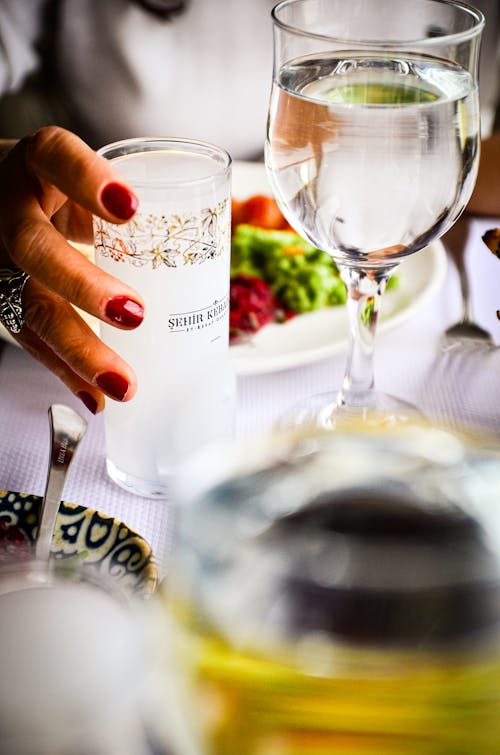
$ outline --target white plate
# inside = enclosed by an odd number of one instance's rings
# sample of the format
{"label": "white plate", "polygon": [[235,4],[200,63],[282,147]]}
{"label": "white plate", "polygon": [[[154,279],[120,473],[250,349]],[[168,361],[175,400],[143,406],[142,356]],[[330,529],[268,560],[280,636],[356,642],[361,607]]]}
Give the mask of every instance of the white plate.
{"label": "white plate", "polygon": [[[255,375],[293,368],[317,361],[346,350],[348,343],[348,325],[346,307],[340,306],[327,308],[298,316],[283,324],[269,324],[244,344],[237,344],[230,347],[231,356],[236,373],[240,375]],[[412,317],[429,302],[441,287],[446,272],[447,258],[443,245],[438,241],[404,260],[397,271],[400,282],[398,289],[385,293],[378,331],[382,332],[395,327]],[[233,166],[233,195],[240,200],[257,193],[271,194],[263,164],[235,162]]]}

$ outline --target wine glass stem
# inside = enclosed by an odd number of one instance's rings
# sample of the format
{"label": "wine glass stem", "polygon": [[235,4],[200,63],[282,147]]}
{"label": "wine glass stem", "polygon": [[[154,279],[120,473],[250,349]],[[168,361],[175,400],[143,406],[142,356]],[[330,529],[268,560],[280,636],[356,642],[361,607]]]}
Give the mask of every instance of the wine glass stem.
{"label": "wine glass stem", "polygon": [[339,266],[340,273],[347,288],[347,305],[350,334],[350,345],[343,382],[337,401],[339,406],[367,408],[374,402],[374,344],[381,299],[392,270],[360,270],[345,266]]}

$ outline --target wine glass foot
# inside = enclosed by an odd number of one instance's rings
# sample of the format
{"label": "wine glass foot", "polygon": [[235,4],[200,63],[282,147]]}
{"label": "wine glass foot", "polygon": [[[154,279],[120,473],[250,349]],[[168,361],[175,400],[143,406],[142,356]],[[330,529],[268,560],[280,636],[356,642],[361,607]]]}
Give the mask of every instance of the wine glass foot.
{"label": "wine glass foot", "polygon": [[278,420],[276,424],[279,429],[288,429],[304,427],[311,427],[332,431],[350,425],[355,425],[362,429],[388,427],[394,427],[402,424],[407,425],[413,422],[422,422],[424,418],[417,408],[410,403],[388,394],[377,392],[370,394],[370,400],[364,403],[358,402],[346,402],[340,392],[316,395],[300,401],[285,412]]}

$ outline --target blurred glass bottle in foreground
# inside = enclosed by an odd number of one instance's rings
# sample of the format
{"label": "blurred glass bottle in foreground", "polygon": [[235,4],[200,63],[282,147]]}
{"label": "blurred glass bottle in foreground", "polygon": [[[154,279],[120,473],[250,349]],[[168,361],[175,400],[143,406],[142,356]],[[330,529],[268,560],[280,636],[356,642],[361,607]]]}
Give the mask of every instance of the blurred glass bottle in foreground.
{"label": "blurred glass bottle in foreground", "polygon": [[372,755],[490,754],[498,751],[500,728],[500,455],[437,429],[409,427],[394,433],[379,430],[361,435],[349,430],[333,434],[271,435],[244,446],[209,451],[198,458],[178,488],[179,509],[176,555],[164,599],[172,625],[172,663],[177,665],[185,715],[198,739],[192,751],[212,755],[321,755],[328,753],[366,753]]}

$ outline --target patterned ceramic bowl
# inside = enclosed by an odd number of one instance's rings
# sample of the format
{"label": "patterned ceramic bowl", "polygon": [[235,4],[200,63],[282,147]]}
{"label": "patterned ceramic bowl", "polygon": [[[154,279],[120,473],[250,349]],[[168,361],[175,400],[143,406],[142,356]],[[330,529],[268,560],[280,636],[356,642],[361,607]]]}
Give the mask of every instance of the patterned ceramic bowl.
{"label": "patterned ceramic bowl", "polygon": [[[128,591],[147,596],[154,592],[158,582],[158,566],[149,544],[139,535],[119,520],[80,505],[62,502],[57,516],[51,552],[55,559],[80,559],[84,565],[102,576],[117,582]],[[36,495],[0,490],[0,564],[7,562],[14,557],[31,554],[38,526],[42,498]]]}

